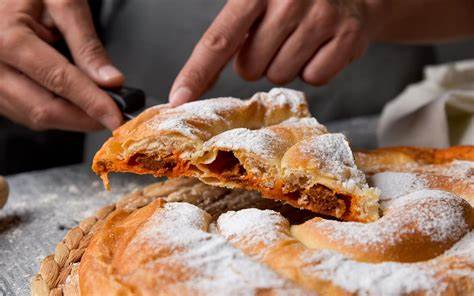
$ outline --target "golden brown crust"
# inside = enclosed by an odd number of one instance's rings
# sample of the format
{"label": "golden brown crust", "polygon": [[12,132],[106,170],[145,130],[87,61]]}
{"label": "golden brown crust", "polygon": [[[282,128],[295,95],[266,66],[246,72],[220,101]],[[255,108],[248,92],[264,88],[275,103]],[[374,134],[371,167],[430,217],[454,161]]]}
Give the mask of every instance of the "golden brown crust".
{"label": "golden brown crust", "polygon": [[[128,237],[136,240],[139,235],[135,230],[138,221],[145,222],[161,211],[167,203],[156,201],[159,197],[167,198],[170,204],[180,204],[185,201],[201,205],[212,217],[197,208],[193,210],[200,217],[205,217],[204,229],[211,234],[221,236],[256,262],[260,262],[277,272],[280,276],[319,294],[342,295],[378,295],[383,293],[427,295],[435,293],[441,295],[471,295],[474,291],[474,263],[472,255],[474,248],[474,211],[471,205],[449,192],[456,192],[467,197],[461,186],[443,179],[454,176],[466,185],[472,176],[468,173],[474,166],[474,162],[466,161],[460,169],[458,159],[446,159],[441,162],[418,164],[414,173],[412,166],[395,166],[396,171],[373,172],[370,181],[382,189],[382,201],[383,217],[376,222],[365,224],[308,217],[302,224],[291,223],[278,213],[283,211],[275,205],[262,205],[262,209],[271,208],[275,211],[248,209],[232,212],[263,200],[253,193],[209,186],[190,179],[177,179],[149,187],[140,192],[130,195],[105,211],[117,208],[101,226],[93,239],[94,245],[89,248],[82,240],[75,230],[69,236],[68,246],[81,245],[87,248],[85,258],[79,262],[79,281],[90,287],[96,284],[93,278],[106,281],[103,285],[112,291],[125,291],[133,286],[128,282],[115,286],[116,272],[141,274],[133,281],[141,289],[156,289],[160,280],[168,294],[176,294],[170,277],[175,276],[186,282],[180,275],[187,274],[191,258],[208,258],[202,253],[196,257],[191,256],[179,260],[184,265],[168,266],[166,253],[159,253],[164,261],[154,261],[157,245],[151,249],[141,246],[133,250],[129,248]],[[52,259],[45,259],[41,280],[36,280],[34,291],[47,291],[57,289],[54,285],[49,287],[47,283],[56,283],[55,274],[70,274],[72,269],[50,267]],[[153,227],[179,234],[187,220],[170,220],[172,224],[165,224],[167,218],[163,215]],[[391,152],[384,149],[364,154],[366,163],[372,163],[372,167],[365,167],[368,171],[377,164],[370,159],[374,154],[378,160],[384,153],[388,159]],[[158,262],[154,268],[167,267],[165,275],[139,262]],[[173,242],[168,241],[162,237],[159,242],[165,246],[173,246]],[[176,208],[168,208],[169,213],[176,212],[180,218],[183,212]],[[453,155],[459,149],[454,146],[453,151],[445,151],[446,155]],[[242,202],[241,206],[231,205],[236,200]],[[284,285],[274,290],[292,289]],[[202,246],[189,251],[188,255],[197,250],[202,250]],[[68,285],[74,291],[72,276]],[[184,292],[193,293],[197,290],[179,290]],[[148,204],[148,209],[136,210]],[[215,229],[209,221],[216,221]],[[445,191],[433,190],[442,187]],[[116,240],[110,240],[111,233]]]}
{"label": "golden brown crust", "polygon": [[451,192],[466,199],[470,204],[474,206],[474,168],[471,166],[474,161],[474,146],[455,146],[453,147],[440,149],[432,148],[408,147],[400,147],[382,148],[371,151],[355,152],[354,154],[356,163],[359,168],[369,175],[376,175],[388,171],[392,172],[409,173],[416,174],[418,179],[422,180],[430,188],[444,190]]}
{"label": "golden brown crust", "polygon": [[183,105],[174,109],[164,106],[148,110],[131,122],[118,129],[94,157],[93,170],[104,179],[106,186],[108,172],[128,172],[173,177],[185,176],[196,177],[208,184],[225,187],[259,191],[265,197],[286,202],[296,207],[310,210],[321,214],[346,220],[361,221],[372,221],[378,218],[377,192],[368,187],[364,175],[356,168],[350,147],[342,134],[328,134],[325,127],[309,116],[306,102],[302,93],[286,89],[274,89],[267,93],[259,93],[247,101],[225,98],[197,102]]}
{"label": "golden brown crust", "polygon": [[440,165],[451,162],[454,160],[463,161],[474,161],[474,146],[453,146],[455,147],[443,148],[401,147],[395,147],[381,148],[371,151],[365,151],[355,152],[354,154],[357,166],[365,172],[370,173],[381,172],[387,170],[394,171],[398,168],[408,170],[412,164],[414,170],[418,166],[429,165]]}

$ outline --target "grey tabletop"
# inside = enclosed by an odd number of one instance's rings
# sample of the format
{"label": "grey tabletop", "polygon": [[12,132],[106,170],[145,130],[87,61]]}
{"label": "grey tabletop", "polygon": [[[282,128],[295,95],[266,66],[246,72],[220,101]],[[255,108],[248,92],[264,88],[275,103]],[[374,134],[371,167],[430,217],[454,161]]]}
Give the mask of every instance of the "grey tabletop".
{"label": "grey tabletop", "polygon": [[[108,192],[104,190],[98,177],[92,174],[88,165],[84,164],[40,171],[24,173],[7,177],[11,191],[7,205],[0,212],[0,295],[28,295],[30,278],[38,271],[40,261],[47,255],[52,253],[56,244],[62,240],[68,229],[77,225],[79,221],[90,216],[102,206],[112,203],[124,194],[158,180],[147,176],[121,175],[113,175],[111,179],[112,191]],[[354,148],[374,148],[376,144],[375,132],[376,118],[361,118],[327,124],[330,130],[344,132],[351,141]]]}

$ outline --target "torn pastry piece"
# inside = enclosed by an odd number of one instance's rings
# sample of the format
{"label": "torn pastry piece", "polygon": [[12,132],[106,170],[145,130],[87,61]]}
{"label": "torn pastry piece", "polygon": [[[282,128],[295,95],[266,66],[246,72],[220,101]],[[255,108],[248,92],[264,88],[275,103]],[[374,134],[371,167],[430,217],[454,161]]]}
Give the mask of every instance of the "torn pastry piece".
{"label": "torn pastry piece", "polygon": [[[107,172],[129,172],[159,176],[187,176],[196,177],[208,184],[224,187],[259,191],[265,197],[286,202],[293,206],[336,218],[357,221],[372,221],[378,218],[377,191],[368,187],[363,174],[356,168],[351,150],[342,134],[328,134],[328,130],[315,119],[310,117],[303,94],[295,91],[283,89],[274,89],[267,93],[256,94],[250,101],[241,101],[234,99],[217,99],[192,103],[193,109],[186,104],[174,109],[168,109],[151,117],[145,113],[118,130],[104,145],[94,159],[93,169],[107,182]],[[168,113],[175,114],[173,118],[163,115]],[[200,109],[210,108],[206,113]],[[186,113],[189,108],[194,111]]]}
{"label": "torn pastry piece", "polygon": [[276,125],[258,130],[235,129],[221,133],[204,144],[202,155],[193,161],[197,172],[196,176],[206,183],[214,185],[257,190],[265,197],[286,202],[296,207],[310,210],[325,215],[347,220],[372,221],[378,218],[378,194],[376,190],[368,187],[364,174],[357,169],[349,145],[342,134],[329,134],[326,129],[313,118],[291,119]]}
{"label": "torn pastry piece", "polygon": [[365,175],[356,166],[352,152],[344,135],[337,134],[325,134],[304,139],[293,146],[286,152],[281,162],[281,176],[284,186],[283,191],[293,193],[298,192],[298,205],[303,208],[319,208],[319,212],[347,220],[374,221],[379,217],[378,208],[379,192],[376,188],[372,188],[367,185]]}
{"label": "torn pastry piece", "polygon": [[286,89],[276,88],[267,93],[258,93],[248,100],[242,100],[234,98],[219,98],[199,101],[188,103],[172,109],[169,105],[159,105],[148,109],[137,117],[114,131],[113,135],[96,154],[93,163],[93,170],[101,176],[106,186],[108,187],[107,172],[129,172],[141,174],[147,174],[152,173],[157,176],[166,175],[172,175],[176,176],[189,169],[189,161],[194,154],[200,150],[205,141],[225,131],[238,128],[257,129],[276,124],[293,117],[301,118],[310,116],[304,96],[301,92]]}

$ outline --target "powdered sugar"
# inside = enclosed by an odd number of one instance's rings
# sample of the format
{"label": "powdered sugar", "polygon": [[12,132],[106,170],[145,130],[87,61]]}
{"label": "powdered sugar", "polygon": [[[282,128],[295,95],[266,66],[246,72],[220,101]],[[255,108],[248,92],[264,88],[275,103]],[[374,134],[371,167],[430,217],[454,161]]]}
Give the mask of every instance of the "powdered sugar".
{"label": "powdered sugar", "polygon": [[434,295],[441,294],[445,288],[444,284],[436,279],[434,271],[415,264],[389,263],[372,264],[354,261],[347,258],[340,254],[327,250],[323,250],[316,252],[309,252],[301,255],[307,264],[304,268],[304,272],[318,275],[322,278],[328,280],[350,292],[362,295],[404,295],[415,292],[424,291],[429,295]]}
{"label": "powdered sugar", "polygon": [[464,179],[474,185],[474,161],[454,160],[448,164],[438,165],[434,165],[426,166],[426,171],[458,179]]}
{"label": "powdered sugar", "polygon": [[378,188],[382,191],[380,197],[381,201],[385,201],[393,199],[421,189],[427,188],[425,181],[423,179],[412,173],[384,172],[382,173],[378,173],[369,178],[369,183],[373,186]]}
{"label": "powdered sugar", "polygon": [[249,259],[239,250],[233,247],[222,237],[207,232],[210,216],[197,207],[186,203],[167,203],[162,210],[157,210],[135,238],[132,243],[138,244],[145,243],[155,248],[159,248],[164,245],[172,250],[170,254],[165,257],[155,259],[148,264],[161,263],[180,264],[184,265],[188,273],[193,275],[190,279],[173,284],[194,291],[198,294],[217,294],[221,293],[245,295],[253,295],[261,289],[275,289],[292,293],[300,294],[304,292],[266,267]]}
{"label": "powdered sugar", "polygon": [[[172,109],[168,109],[152,120],[148,123],[150,128],[161,131],[175,132],[193,138],[206,131],[199,126],[195,126],[193,120],[205,123],[206,122],[213,122],[216,124],[222,124],[225,128],[225,121],[222,115],[226,112],[245,106],[246,102],[235,98],[218,98],[212,99],[191,102]],[[210,138],[213,134],[207,133],[205,138]]]}
{"label": "powdered sugar", "polygon": [[327,133],[327,131],[326,127],[318,122],[316,118],[312,117],[301,118],[297,117],[292,117],[280,123],[280,126],[285,127],[289,127],[300,128],[304,127],[313,129],[320,134]]}
{"label": "powdered sugar", "polygon": [[285,109],[287,108],[293,113],[297,114],[306,115],[306,101],[304,93],[295,90],[284,88],[273,88],[267,93],[259,93],[255,94],[253,98],[258,98],[262,100],[268,107],[268,112],[272,112],[272,109],[277,107],[281,109]]}
{"label": "powdered sugar", "polygon": [[287,237],[288,235],[287,230],[290,228],[287,220],[277,212],[270,210],[260,210],[253,208],[236,211],[230,211],[223,214],[217,219],[217,227],[220,234],[232,243],[238,242],[245,246],[252,247],[261,244],[270,245],[283,237]]}
{"label": "powdered sugar", "polygon": [[[402,263],[390,262],[374,264],[354,261],[340,254],[330,250],[313,250],[307,249],[300,253],[295,253],[292,262],[298,266],[302,276],[327,280],[349,292],[365,295],[403,295],[414,292],[423,291],[429,295],[435,295],[442,292],[447,287],[437,275],[437,260],[430,263]],[[264,256],[266,251],[279,241],[292,238],[287,235],[285,219],[275,212],[268,210],[247,209],[221,215],[217,222],[219,233],[234,244],[250,249],[254,258],[258,259]],[[465,243],[468,233],[464,239],[458,242],[453,248],[458,256],[462,250],[472,246],[472,239]],[[412,202],[421,198],[419,194],[411,197]],[[365,238],[364,234],[359,233],[361,241]],[[335,222],[341,224],[347,223]]]}
{"label": "powdered sugar", "polygon": [[[253,96],[252,99],[246,101],[235,98],[228,97],[203,100],[187,103],[174,108],[163,109],[158,115],[150,119],[147,123],[150,128],[157,131],[176,133],[181,134],[192,139],[202,139],[206,140],[215,135],[210,130],[217,132],[231,128],[238,127],[250,128],[249,123],[244,121],[239,124],[241,126],[235,126],[229,117],[229,113],[234,113],[247,112],[246,108],[248,108],[256,102],[264,108],[266,117],[274,124],[293,116],[307,116],[308,114],[306,102],[303,94],[294,90],[286,89],[273,89],[268,93],[259,93]],[[274,112],[279,112],[279,110],[288,110],[283,117],[279,116],[275,118],[278,122],[271,121]],[[210,127],[207,129],[202,127],[206,125]],[[265,121],[260,124],[265,127]]]}
{"label": "powdered sugar", "polygon": [[212,148],[216,148],[224,150],[243,151],[270,158],[275,157],[276,152],[280,150],[280,148],[285,145],[285,141],[274,132],[268,129],[252,130],[244,128],[240,128],[234,129],[222,133],[214,137],[204,144],[204,151]]}
{"label": "powdered sugar", "polygon": [[335,176],[337,179],[350,184],[366,185],[365,177],[362,172],[356,168],[353,155],[348,143],[343,134],[339,134],[325,134],[311,138],[311,139],[302,141],[300,145],[302,152],[311,157],[319,164],[319,169],[323,172],[329,175]]}
{"label": "powdered sugar", "polygon": [[418,236],[425,237],[434,242],[454,241],[459,239],[470,230],[465,220],[464,215],[463,203],[466,203],[463,199],[446,192],[434,190],[422,190],[406,195],[402,198],[394,200],[388,205],[386,210],[387,214],[377,221],[368,224],[352,222],[347,222],[343,223],[336,221],[327,220],[314,224],[313,226],[326,234],[328,239],[334,241],[341,241],[345,244],[350,245],[374,245],[382,248],[395,245],[410,236]]}

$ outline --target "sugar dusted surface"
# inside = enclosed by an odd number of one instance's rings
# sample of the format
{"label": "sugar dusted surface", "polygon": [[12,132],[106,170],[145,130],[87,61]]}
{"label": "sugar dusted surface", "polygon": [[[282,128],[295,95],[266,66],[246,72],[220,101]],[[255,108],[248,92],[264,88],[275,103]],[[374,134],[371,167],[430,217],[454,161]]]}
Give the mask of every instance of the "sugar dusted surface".
{"label": "sugar dusted surface", "polygon": [[462,199],[447,192],[435,190],[423,190],[416,191],[401,198],[393,200],[386,208],[387,214],[377,221],[368,224],[353,222],[346,222],[342,223],[337,221],[325,220],[313,226],[323,231],[327,234],[327,238],[333,241],[342,241],[346,244],[351,245],[362,244],[382,246],[396,245],[399,242],[404,239],[405,235],[416,233],[423,236],[428,237],[434,242],[442,242],[448,240],[458,240],[470,230],[464,219],[463,214]]}
{"label": "sugar dusted surface", "polygon": [[303,93],[289,89],[275,88],[266,93],[259,93],[255,95],[249,100],[242,100],[230,97],[218,98],[196,101],[184,104],[175,108],[171,108],[163,110],[156,116],[147,122],[148,127],[156,131],[178,133],[194,139],[199,138],[209,139],[214,135],[193,124],[196,121],[212,125],[219,125],[225,128],[229,128],[230,124],[222,115],[228,112],[235,112],[247,106],[253,102],[258,101],[263,105],[268,114],[277,109],[289,109],[294,116],[303,116],[307,114],[302,110],[306,110],[306,102]]}
{"label": "sugar dusted surface", "polygon": [[278,148],[285,145],[285,141],[274,132],[268,129],[252,130],[244,128],[239,128],[224,132],[214,137],[203,145],[205,150],[215,148],[226,150],[239,151],[244,151],[247,153],[251,153],[262,156],[275,157],[275,151],[279,150]]}
{"label": "sugar dusted surface", "polygon": [[259,93],[256,95],[263,95],[263,100],[267,102],[268,105],[283,107],[288,107],[294,114],[299,113],[302,106],[306,105],[306,100],[304,95],[302,92],[290,89],[284,88],[273,88],[267,94],[263,93]]}
{"label": "sugar dusted surface", "polygon": [[415,191],[428,188],[425,181],[414,173],[385,172],[375,174],[369,178],[369,182],[373,186],[378,188],[382,191],[380,197],[381,201],[385,201],[393,199]]}
{"label": "sugar dusted surface", "polygon": [[289,233],[276,231],[274,231],[279,229],[281,230],[290,228],[287,220],[277,212],[270,210],[260,210],[253,208],[236,211],[230,211],[221,215],[217,221],[217,226],[220,234],[229,241],[234,243],[238,241],[242,244],[248,247],[253,247],[261,244],[270,245],[282,238],[287,237]]}
{"label": "sugar dusted surface", "polygon": [[364,174],[356,168],[356,167],[353,155],[345,136],[341,134],[324,134],[302,142],[301,148],[301,152],[309,156],[311,156],[318,161],[320,170],[330,175],[335,176],[338,180],[342,180],[349,187],[352,185],[356,184],[362,187],[367,187]]}
{"label": "sugar dusted surface", "polygon": [[291,283],[263,265],[253,261],[244,255],[240,250],[233,247],[223,238],[215,234],[207,232],[210,217],[204,211],[193,205],[185,203],[167,203],[162,210],[157,211],[150,219],[136,237],[132,243],[144,243],[157,248],[164,244],[171,247],[174,251],[168,256],[159,260],[165,260],[170,263],[177,262],[184,265],[193,276],[191,280],[179,283],[180,284],[205,294],[212,294],[224,292],[228,294],[237,294],[253,295],[257,290],[266,288],[281,289],[290,293],[300,294],[303,292]]}
{"label": "sugar dusted surface", "polygon": [[[428,295],[436,295],[444,291],[446,287],[437,275],[437,268],[436,259],[431,263],[403,263],[389,262],[374,264],[355,261],[331,250],[307,250],[294,259],[303,261],[302,272],[307,275],[316,276],[330,281],[348,291],[365,295],[400,295],[420,291],[426,291]],[[277,240],[288,237],[283,227],[279,227],[284,219],[277,213],[269,210],[246,209],[221,215],[217,222],[219,233],[232,242],[242,244],[247,247],[257,246],[262,243],[267,246],[271,246]],[[445,253],[458,256],[466,254],[467,250],[472,250],[474,246],[473,233],[469,232],[464,238],[454,245],[450,251]],[[419,194],[411,197],[412,202],[423,197]]]}
{"label": "sugar dusted surface", "polygon": [[[196,137],[196,135],[203,132],[203,130],[191,124],[190,125],[190,120],[198,120],[201,122],[216,122],[223,121],[222,113],[244,106],[246,102],[235,98],[215,98],[187,103],[172,109],[168,109],[148,122],[149,127],[157,131],[162,131],[175,132],[190,137]],[[206,134],[207,138],[211,137],[211,134]]]}
{"label": "sugar dusted surface", "polygon": [[407,264],[391,262],[386,263],[374,264],[358,262],[347,258],[340,254],[327,250],[323,250],[316,253],[309,253],[302,259],[308,264],[305,268],[305,272],[319,275],[324,279],[328,280],[350,292],[362,295],[405,295],[409,293],[420,291],[428,291],[427,295],[434,295],[441,294],[445,288],[444,284],[435,278],[435,271],[415,264]]}

